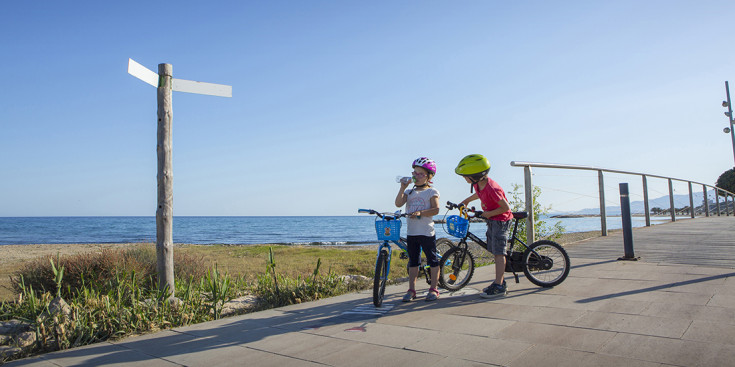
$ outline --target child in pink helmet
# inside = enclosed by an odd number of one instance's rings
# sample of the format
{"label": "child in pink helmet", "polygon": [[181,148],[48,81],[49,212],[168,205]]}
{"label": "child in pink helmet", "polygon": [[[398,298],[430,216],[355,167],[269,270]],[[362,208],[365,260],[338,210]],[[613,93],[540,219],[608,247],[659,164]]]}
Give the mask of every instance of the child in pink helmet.
{"label": "child in pink helmet", "polygon": [[408,189],[410,182],[401,182],[401,186],[394,203],[398,207],[406,206],[406,213],[412,214],[407,221],[407,244],[409,259],[409,289],[403,298],[403,302],[408,302],[416,298],[415,284],[419,273],[420,255],[422,249],[430,267],[431,282],[429,291],[426,297],[426,301],[435,301],[439,295],[437,288],[439,268],[439,260],[436,249],[436,238],[434,229],[433,216],[439,214],[440,209],[439,202],[439,192],[431,186],[432,180],[436,173],[436,165],[434,161],[425,157],[420,157],[412,163],[414,188]]}

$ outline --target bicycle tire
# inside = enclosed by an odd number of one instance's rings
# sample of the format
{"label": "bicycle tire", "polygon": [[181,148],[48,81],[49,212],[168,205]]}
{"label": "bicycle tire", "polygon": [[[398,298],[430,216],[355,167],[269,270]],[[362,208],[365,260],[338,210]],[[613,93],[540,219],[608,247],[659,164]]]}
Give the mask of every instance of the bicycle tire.
{"label": "bicycle tire", "polygon": [[469,248],[453,247],[443,255],[440,261],[439,286],[450,291],[456,291],[467,285],[471,279],[474,273],[474,258]]}
{"label": "bicycle tire", "polygon": [[376,262],[375,273],[374,277],[373,298],[373,303],[375,307],[380,307],[383,301],[385,289],[387,281],[388,257],[388,252],[384,250],[380,252],[380,253]]}
{"label": "bicycle tire", "polygon": [[[542,240],[533,243],[529,247],[523,254],[523,271],[528,280],[537,286],[546,287],[552,287],[564,282],[570,271],[570,260],[568,255],[564,248],[556,242],[548,240]],[[540,260],[537,255],[541,256]]]}
{"label": "bicycle tire", "polygon": [[452,248],[456,246],[453,241],[452,241],[448,238],[440,238],[436,240],[436,248],[439,259],[440,258],[447,252]]}

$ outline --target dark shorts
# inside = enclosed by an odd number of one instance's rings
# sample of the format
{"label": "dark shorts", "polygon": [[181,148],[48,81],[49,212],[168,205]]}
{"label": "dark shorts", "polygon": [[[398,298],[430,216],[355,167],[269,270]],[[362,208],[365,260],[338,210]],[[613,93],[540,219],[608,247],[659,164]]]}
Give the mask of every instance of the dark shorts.
{"label": "dark shorts", "polygon": [[487,237],[487,250],[491,252],[494,255],[504,255],[506,252],[511,221],[504,221],[488,220],[487,223],[488,228],[486,233]]}
{"label": "dark shorts", "polygon": [[436,249],[436,236],[407,236],[407,247],[409,259],[408,267],[416,267],[420,266],[420,254],[422,249],[427,260],[427,264],[432,267],[439,266],[439,260]]}

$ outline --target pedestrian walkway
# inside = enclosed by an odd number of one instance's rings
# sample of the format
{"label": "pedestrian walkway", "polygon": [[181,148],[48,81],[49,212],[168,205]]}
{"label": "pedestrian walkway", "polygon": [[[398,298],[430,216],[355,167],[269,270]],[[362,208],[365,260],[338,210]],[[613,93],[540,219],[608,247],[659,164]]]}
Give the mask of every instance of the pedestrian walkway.
{"label": "pedestrian walkway", "polygon": [[[375,310],[368,291],[164,331],[153,334],[48,354],[7,364],[11,366],[75,366],[79,365],[198,366],[479,366],[735,366],[735,260],[728,263],[719,259],[735,259],[735,218],[701,218],[703,226],[718,229],[720,233],[696,230],[699,219],[633,230],[640,261],[616,261],[623,253],[622,235],[615,243],[616,234],[569,246],[573,266],[567,281],[554,288],[538,288],[521,276],[519,284],[508,278],[509,294],[504,299],[486,300],[476,295],[492,278],[493,267],[477,268],[472,284],[456,294],[443,293],[439,301],[401,303],[406,284],[387,287],[384,307]],[[692,248],[701,257],[683,256],[666,257],[663,243],[670,243],[676,252]],[[689,240],[663,238],[670,235],[689,236]],[[708,241],[722,248],[707,251]]]}

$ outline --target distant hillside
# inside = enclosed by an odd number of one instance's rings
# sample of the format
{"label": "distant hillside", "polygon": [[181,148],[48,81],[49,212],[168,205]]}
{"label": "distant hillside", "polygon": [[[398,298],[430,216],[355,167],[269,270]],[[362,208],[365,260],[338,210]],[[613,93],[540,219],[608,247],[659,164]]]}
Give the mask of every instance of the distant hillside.
{"label": "distant hillside", "polygon": [[[654,212],[654,208],[659,208],[667,212],[670,207],[669,196],[667,195],[653,199],[649,199],[649,209]],[[676,209],[689,208],[689,194],[683,195],[674,195],[674,205]],[[563,214],[572,215],[600,215],[600,208],[588,208],[586,209],[564,213],[554,213],[553,215]],[[694,205],[698,212],[704,212],[703,192],[693,192],[693,197]],[[634,201],[630,203],[632,214],[644,214],[644,201]],[[620,215],[621,211],[620,206],[606,206],[606,214],[611,216]],[[710,211],[715,210],[716,200],[714,191],[708,191],[708,197],[710,204]],[[720,201],[721,209],[724,209],[724,198],[720,197]],[[606,195],[607,202],[614,200]],[[619,203],[619,196],[617,200]]]}

